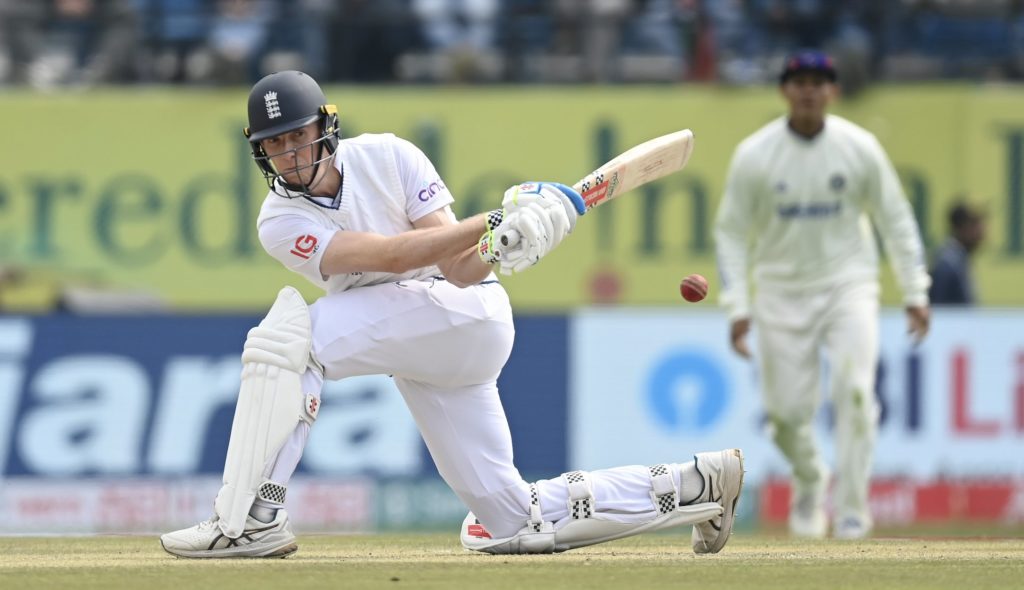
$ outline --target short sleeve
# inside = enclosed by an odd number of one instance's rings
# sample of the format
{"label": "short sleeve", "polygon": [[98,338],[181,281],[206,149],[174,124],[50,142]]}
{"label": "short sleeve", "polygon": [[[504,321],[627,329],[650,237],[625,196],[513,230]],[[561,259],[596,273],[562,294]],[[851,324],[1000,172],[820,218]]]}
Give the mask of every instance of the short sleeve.
{"label": "short sleeve", "polygon": [[406,212],[410,221],[415,221],[454,202],[454,198],[429,159],[420,149],[407,140],[397,138],[393,144],[399,179],[406,198]]}
{"label": "short sleeve", "polygon": [[289,269],[305,277],[317,286],[325,287],[328,279],[320,273],[321,259],[330,241],[338,230],[334,228],[328,228],[300,215],[283,215],[264,220],[259,226],[258,231],[260,241],[266,251]]}

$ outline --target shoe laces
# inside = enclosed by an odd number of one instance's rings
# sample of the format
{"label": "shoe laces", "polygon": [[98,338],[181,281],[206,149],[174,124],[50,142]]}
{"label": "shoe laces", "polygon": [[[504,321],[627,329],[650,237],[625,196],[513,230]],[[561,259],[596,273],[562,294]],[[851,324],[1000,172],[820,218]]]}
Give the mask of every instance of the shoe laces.
{"label": "shoe laces", "polygon": [[206,531],[216,527],[219,517],[215,515],[210,518],[210,519],[203,521],[198,524],[198,529],[201,531]]}

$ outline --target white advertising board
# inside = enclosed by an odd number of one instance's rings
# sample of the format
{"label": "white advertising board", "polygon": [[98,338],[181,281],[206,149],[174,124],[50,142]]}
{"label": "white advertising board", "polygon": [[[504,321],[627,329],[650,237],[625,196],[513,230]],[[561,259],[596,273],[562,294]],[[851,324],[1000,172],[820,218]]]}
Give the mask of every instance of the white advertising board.
{"label": "white advertising board", "polygon": [[[755,484],[770,475],[787,475],[788,469],[766,434],[755,366],[737,357],[729,348],[727,318],[713,311],[695,313],[669,309],[623,310],[593,308],[581,311],[573,318],[570,337],[570,388],[569,463],[572,468],[594,469],[624,464],[686,461],[694,452],[741,446],[747,458],[748,481]],[[1012,476],[1024,472],[1024,310],[955,311],[936,309],[931,335],[916,348],[906,335],[906,322],[901,310],[884,310],[882,315],[879,396],[884,410],[876,450],[876,474],[930,479],[943,476]],[[833,456],[827,403],[816,424],[827,460]]]}

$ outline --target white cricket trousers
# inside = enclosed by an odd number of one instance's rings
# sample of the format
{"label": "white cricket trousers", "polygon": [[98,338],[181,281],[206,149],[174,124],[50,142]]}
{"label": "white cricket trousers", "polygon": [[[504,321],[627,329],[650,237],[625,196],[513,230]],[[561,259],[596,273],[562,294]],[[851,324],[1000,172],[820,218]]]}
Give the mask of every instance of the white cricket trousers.
{"label": "white cricket trousers", "polygon": [[868,493],[879,409],[875,397],[876,364],[878,356],[879,288],[876,282],[856,282],[836,285],[823,289],[800,292],[760,289],[754,298],[753,315],[757,327],[758,353],[765,408],[771,423],[775,444],[792,465],[795,488],[810,489],[829,477],[814,436],[813,420],[820,406],[822,353],[828,370],[828,391],[835,414],[836,475],[833,501],[835,522],[854,516],[870,524]]}
{"label": "white cricket trousers", "polygon": [[[497,378],[511,351],[514,333],[510,303],[502,286],[495,282],[461,289],[444,280],[430,279],[368,286],[325,296],[311,306],[314,355],[324,368],[324,377],[311,370],[303,376],[303,392],[319,395],[324,379],[338,380],[353,376],[376,374],[392,375],[416,423],[442,478],[496,538],[513,536],[527,524],[530,502],[529,486],[514,465],[510,430],[497,390]],[[652,499],[648,467],[631,466],[590,472],[596,510],[624,523],[645,522],[659,516]],[[562,477],[537,482],[543,518],[557,524],[568,522],[568,491]],[[277,456],[270,478],[285,485],[295,470],[308,437],[309,425],[301,423]],[[675,484],[680,487],[680,467],[669,463]],[[703,481],[695,476],[683,492]],[[693,470],[692,460],[681,468]],[[691,494],[699,495],[699,486]]]}

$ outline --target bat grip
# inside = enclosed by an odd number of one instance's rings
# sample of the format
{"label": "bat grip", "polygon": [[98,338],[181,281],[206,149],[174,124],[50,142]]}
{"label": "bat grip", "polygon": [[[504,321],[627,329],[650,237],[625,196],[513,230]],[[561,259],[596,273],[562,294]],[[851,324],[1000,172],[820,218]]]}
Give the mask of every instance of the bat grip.
{"label": "bat grip", "polygon": [[513,229],[511,229],[504,234],[503,234],[500,240],[502,246],[506,247],[506,248],[515,246],[520,240],[520,236],[519,232]]}

